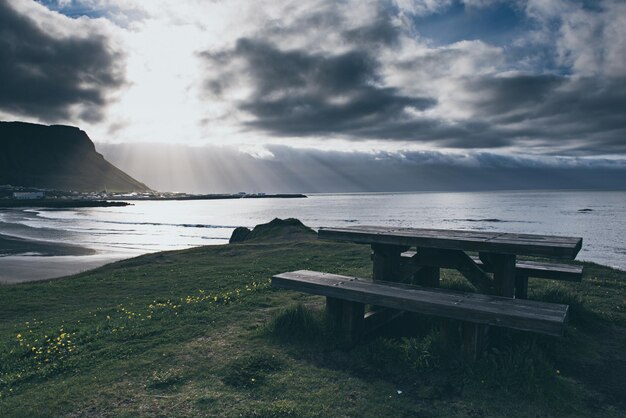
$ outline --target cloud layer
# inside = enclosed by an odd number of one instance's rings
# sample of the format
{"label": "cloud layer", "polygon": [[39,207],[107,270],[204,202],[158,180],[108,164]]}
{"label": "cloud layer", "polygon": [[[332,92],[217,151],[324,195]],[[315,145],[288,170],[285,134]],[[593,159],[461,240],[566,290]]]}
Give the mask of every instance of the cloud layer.
{"label": "cloud layer", "polygon": [[[531,153],[578,154],[626,153],[626,69],[616,48],[626,47],[626,29],[620,26],[624,7],[615,1],[598,2],[596,8],[586,8],[583,3],[556,1],[545,2],[445,1],[381,2],[364,11],[317,2],[304,10],[299,9],[286,20],[269,27],[251,28],[252,32],[233,41],[231,47],[220,50],[207,50],[200,55],[208,62],[205,88],[211,99],[231,104],[233,112],[240,112],[243,129],[296,139],[300,137],[389,140],[449,148],[514,149]],[[475,39],[438,45],[437,32],[429,29],[432,39],[422,38],[420,30],[430,19],[439,19],[449,13],[451,22],[459,12],[480,14],[493,7],[510,17],[517,16],[517,32],[501,34],[510,44],[494,45],[480,39],[480,28],[474,30]],[[494,34],[484,27],[485,38],[494,39]]]}
{"label": "cloud layer", "polygon": [[626,16],[626,3],[616,0],[383,0],[351,1],[244,0],[183,2],[172,0],[41,0],[37,3],[11,0],[0,3],[0,118],[81,125],[96,141],[129,142],[151,141],[184,144],[226,144],[257,149],[269,155],[279,147],[307,148],[311,158],[330,165],[343,162],[317,156],[313,150],[367,151],[386,161],[386,152],[406,158],[388,160],[398,164],[416,153],[469,153],[491,157],[473,159],[484,166],[497,155],[514,160],[516,154],[537,162],[544,156],[626,158]]}
{"label": "cloud layer", "polygon": [[[385,130],[392,131],[411,118],[406,113],[406,109],[424,110],[433,106],[436,102],[434,98],[403,95],[397,88],[377,86],[380,76],[378,62],[362,48],[334,54],[309,53],[303,50],[283,51],[271,44],[240,38],[232,51],[218,54],[203,54],[213,65],[223,68],[236,67],[233,71],[208,82],[207,87],[211,92],[218,95],[230,85],[242,82],[235,77],[246,77],[252,85],[252,93],[237,105],[240,109],[254,116],[253,120],[246,122],[247,128],[267,130],[272,134],[291,137],[312,135],[347,134],[363,137],[373,136],[371,131],[373,126],[385,126]],[[371,28],[375,32],[379,28]]]}
{"label": "cloud layer", "polygon": [[69,121],[76,123],[80,121],[96,122],[102,120],[110,94],[124,85],[123,53],[114,49],[107,35],[99,26],[88,21],[77,21],[48,12],[43,7],[25,2],[21,4],[2,1],[0,7],[0,111],[18,116],[24,116],[50,122]]}

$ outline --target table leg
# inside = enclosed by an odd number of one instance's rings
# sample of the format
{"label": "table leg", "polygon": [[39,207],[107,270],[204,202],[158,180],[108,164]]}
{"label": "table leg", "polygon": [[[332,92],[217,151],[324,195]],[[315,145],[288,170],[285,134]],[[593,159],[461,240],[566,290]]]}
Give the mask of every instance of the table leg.
{"label": "table leg", "polygon": [[528,276],[523,274],[517,274],[515,281],[515,299],[527,299],[528,287]]}
{"label": "table leg", "polygon": [[340,330],[343,340],[350,345],[354,345],[363,337],[365,321],[364,318],[364,311],[365,305],[361,303],[328,297],[326,299],[326,312],[333,325]]}
{"label": "table leg", "polygon": [[489,325],[471,323],[467,322],[461,322],[461,343],[463,351],[470,361],[478,360],[487,347],[489,340]]}
{"label": "table leg", "polygon": [[373,265],[373,280],[394,281],[399,281],[401,270],[401,253],[408,250],[411,247],[405,246],[390,245],[380,244],[372,244],[373,256],[372,255]]}
{"label": "table leg", "polygon": [[[391,281],[399,282],[403,280],[402,257],[400,255],[411,247],[404,246],[377,244],[372,244],[372,250],[373,272],[372,276],[374,280]],[[404,312],[381,307],[373,306],[371,312],[369,312],[365,322],[366,331],[370,331],[375,328],[379,328],[400,316]]]}
{"label": "table leg", "polygon": [[516,255],[506,254],[498,254],[492,253],[490,256],[490,261],[493,267],[494,285],[496,295],[513,298],[515,293],[515,281],[516,271],[515,267],[516,259]]}
{"label": "table leg", "polygon": [[343,300],[331,297],[326,297],[326,313],[334,323],[339,324],[341,323],[342,311],[342,305]]}

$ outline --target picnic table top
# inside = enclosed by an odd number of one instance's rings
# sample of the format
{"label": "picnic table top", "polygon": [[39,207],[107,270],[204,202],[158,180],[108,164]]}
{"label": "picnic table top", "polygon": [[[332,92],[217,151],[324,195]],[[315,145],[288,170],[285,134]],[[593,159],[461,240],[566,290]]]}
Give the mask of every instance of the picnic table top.
{"label": "picnic table top", "polygon": [[367,244],[379,244],[447,249],[533,256],[567,259],[574,259],[582,247],[582,237],[572,237],[480,231],[388,227],[384,226],[370,226],[364,225],[335,228],[320,228],[318,232],[319,238],[331,240],[346,241]]}

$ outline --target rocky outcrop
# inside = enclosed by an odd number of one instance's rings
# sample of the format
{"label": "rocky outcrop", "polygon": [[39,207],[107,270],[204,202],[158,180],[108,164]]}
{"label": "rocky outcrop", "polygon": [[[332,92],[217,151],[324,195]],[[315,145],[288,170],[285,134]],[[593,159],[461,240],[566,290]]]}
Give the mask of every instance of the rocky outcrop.
{"label": "rocky outcrop", "polygon": [[136,180],[104,159],[96,150],[94,144],[85,132],[76,127],[57,125],[48,126],[21,122],[0,122],[0,184],[61,190],[89,191],[138,192],[150,190],[146,185]]}
{"label": "rocky outcrop", "polygon": [[294,218],[282,219],[276,218],[268,223],[257,225],[251,232],[248,228],[240,227],[235,229],[229,242],[255,241],[266,240],[283,240],[316,238],[316,232],[303,224],[300,220]]}
{"label": "rocky outcrop", "polygon": [[230,245],[231,244],[233,243],[245,241],[246,237],[250,234],[251,230],[249,228],[243,227],[237,227],[233,232],[229,240]]}

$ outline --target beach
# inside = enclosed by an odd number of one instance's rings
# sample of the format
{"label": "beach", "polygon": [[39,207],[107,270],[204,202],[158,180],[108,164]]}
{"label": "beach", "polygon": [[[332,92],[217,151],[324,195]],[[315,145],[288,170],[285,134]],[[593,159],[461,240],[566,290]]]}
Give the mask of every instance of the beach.
{"label": "beach", "polygon": [[27,239],[0,234],[0,254],[2,261],[2,269],[0,269],[0,283],[9,284],[43,280],[68,276],[89,270],[125,257],[108,254],[99,254],[93,249],[82,246],[56,242]]}
{"label": "beach", "polygon": [[22,254],[35,254],[41,256],[78,256],[95,254],[94,250],[86,247],[63,243],[42,241],[27,239],[6,235],[0,234],[0,256],[4,256]]}

